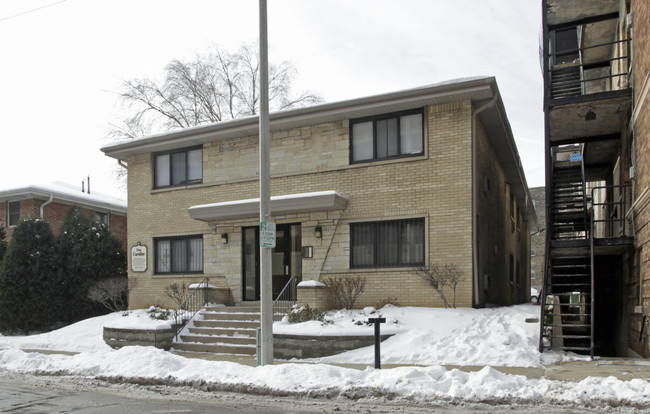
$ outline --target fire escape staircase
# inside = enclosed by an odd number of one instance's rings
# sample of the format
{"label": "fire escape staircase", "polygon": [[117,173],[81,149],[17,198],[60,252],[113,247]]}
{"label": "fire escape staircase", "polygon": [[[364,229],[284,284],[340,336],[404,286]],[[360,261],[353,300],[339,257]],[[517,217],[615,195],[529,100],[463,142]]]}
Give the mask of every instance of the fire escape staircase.
{"label": "fire escape staircase", "polygon": [[593,279],[592,275],[593,259],[593,244],[584,170],[581,149],[572,146],[567,149],[559,149],[556,155],[552,172],[552,187],[550,201],[550,220],[547,241],[546,269],[542,295],[542,311],[540,327],[540,351],[547,349],[556,349],[593,355],[594,350],[593,329]]}

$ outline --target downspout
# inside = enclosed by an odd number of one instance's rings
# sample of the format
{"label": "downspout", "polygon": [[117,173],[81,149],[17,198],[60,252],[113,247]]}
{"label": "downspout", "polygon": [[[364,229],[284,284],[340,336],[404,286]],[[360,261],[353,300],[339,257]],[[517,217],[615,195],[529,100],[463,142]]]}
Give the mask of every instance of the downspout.
{"label": "downspout", "polygon": [[123,160],[119,159],[117,161],[118,165],[119,165],[124,168],[128,170],[128,168],[127,164],[125,164]]}
{"label": "downspout", "polygon": [[472,117],[472,176],[472,241],[472,258],[474,286],[473,299],[474,307],[478,307],[480,304],[479,298],[480,280],[478,265],[478,222],[477,218],[478,208],[478,194],[477,173],[477,146],[476,144],[478,115],[483,111],[492,107],[496,102],[499,97],[498,90],[492,99],[475,110]]}
{"label": "downspout", "polygon": [[40,206],[40,219],[43,220],[44,218],[44,207],[52,203],[53,201],[53,194],[51,194],[49,200],[44,203]]}

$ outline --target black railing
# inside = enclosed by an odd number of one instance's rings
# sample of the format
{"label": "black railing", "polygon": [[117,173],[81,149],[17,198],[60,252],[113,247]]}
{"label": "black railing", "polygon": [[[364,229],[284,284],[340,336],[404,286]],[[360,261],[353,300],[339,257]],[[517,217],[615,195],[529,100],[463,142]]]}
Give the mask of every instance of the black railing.
{"label": "black railing", "polygon": [[191,285],[191,289],[193,290],[174,312],[175,322],[177,327],[176,334],[176,340],[178,340],[178,336],[182,330],[193,317],[210,302],[209,293],[210,289],[209,280],[210,279],[206,278],[196,285]]}
{"label": "black railing", "polygon": [[273,321],[280,321],[283,317],[296,302],[296,284],[297,280],[295,276],[292,276],[286,284],[273,302]]}
{"label": "black railing", "polygon": [[625,216],[627,211],[627,198],[629,186],[627,183],[623,185],[616,185],[593,187],[591,190],[592,218],[593,238],[615,238],[627,236],[627,229]]}
{"label": "black railing", "polygon": [[[547,80],[548,96],[552,99],[564,98],[625,89],[629,88],[630,63],[629,54],[631,39],[625,39],[548,54],[549,66]],[[626,46],[620,56],[614,56],[610,58],[584,61],[582,56],[586,50],[608,47],[615,47],[620,44]],[[570,62],[555,62],[564,56],[577,54],[578,58]],[[614,82],[618,81],[618,85],[606,84],[597,84],[608,80]],[[614,70],[615,62],[620,62],[620,66]]]}

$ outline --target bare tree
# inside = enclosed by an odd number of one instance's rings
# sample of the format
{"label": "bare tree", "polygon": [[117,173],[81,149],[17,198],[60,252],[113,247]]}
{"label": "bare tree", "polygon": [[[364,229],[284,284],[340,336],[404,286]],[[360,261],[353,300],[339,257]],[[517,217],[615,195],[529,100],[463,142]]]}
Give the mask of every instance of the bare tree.
{"label": "bare tree", "polygon": [[[464,276],[462,272],[458,269],[456,265],[450,264],[442,264],[434,263],[428,267],[422,266],[418,267],[416,272],[419,276],[430,284],[438,294],[443,301],[446,308],[456,308],[456,290],[457,286]],[[452,305],[450,305],[446,297],[445,289],[446,287],[451,288],[453,296],[452,301]]]}
{"label": "bare tree", "polygon": [[[257,49],[254,44],[245,44],[240,47],[237,52],[231,53],[214,45],[205,53],[196,55],[194,59],[185,61],[174,59],[166,66],[163,80],[144,78],[125,81],[118,96],[127,114],[110,126],[109,137],[128,138],[140,136],[156,131],[184,128],[248,116],[256,115],[259,102],[259,65]],[[309,92],[294,94],[291,87],[297,71],[291,63],[284,61],[277,65],[269,64],[269,102],[271,110],[281,110],[321,102],[322,98],[316,94]]]}

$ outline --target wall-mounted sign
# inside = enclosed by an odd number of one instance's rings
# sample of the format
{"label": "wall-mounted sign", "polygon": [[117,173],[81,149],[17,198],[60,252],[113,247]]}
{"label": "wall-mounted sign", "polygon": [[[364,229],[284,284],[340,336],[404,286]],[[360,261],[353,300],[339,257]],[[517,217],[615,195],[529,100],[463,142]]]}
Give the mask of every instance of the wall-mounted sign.
{"label": "wall-mounted sign", "polygon": [[131,268],[133,272],[145,272],[147,269],[147,262],[148,264],[147,255],[147,248],[145,245],[141,245],[139,241],[137,245],[132,247],[131,252]]}
{"label": "wall-mounted sign", "polygon": [[268,222],[260,222],[260,247],[276,248],[276,226],[275,222],[270,221]]}

